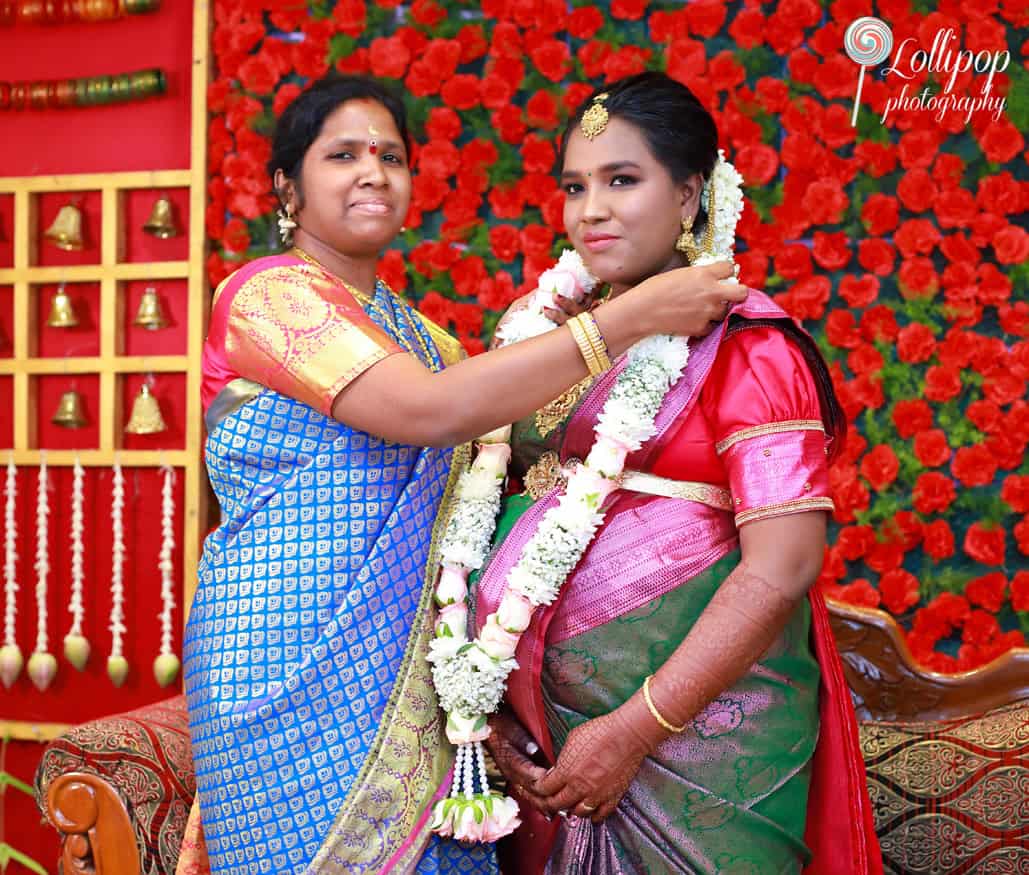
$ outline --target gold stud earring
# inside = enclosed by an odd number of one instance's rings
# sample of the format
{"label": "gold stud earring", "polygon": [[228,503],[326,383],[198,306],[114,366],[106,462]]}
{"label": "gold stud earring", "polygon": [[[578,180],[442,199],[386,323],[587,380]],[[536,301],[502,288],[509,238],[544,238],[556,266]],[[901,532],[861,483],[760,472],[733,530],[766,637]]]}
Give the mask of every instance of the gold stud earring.
{"label": "gold stud earring", "polygon": [[700,252],[692,232],[694,218],[690,217],[682,220],[682,232],[675,242],[675,249],[686,256],[688,262],[693,263],[699,257]]}

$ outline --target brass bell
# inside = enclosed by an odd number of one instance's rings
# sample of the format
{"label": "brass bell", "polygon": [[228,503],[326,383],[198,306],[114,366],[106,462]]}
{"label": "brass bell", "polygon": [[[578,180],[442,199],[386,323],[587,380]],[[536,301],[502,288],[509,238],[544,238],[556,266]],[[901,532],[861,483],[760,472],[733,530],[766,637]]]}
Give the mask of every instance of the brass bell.
{"label": "brass bell", "polygon": [[145,232],[160,239],[165,239],[176,236],[180,233],[175,223],[172,202],[165,196],[160,196],[154,204],[149,218],[143,226]]}
{"label": "brass bell", "polygon": [[76,390],[69,390],[62,394],[56,411],[52,418],[51,422],[64,428],[73,429],[82,428],[87,422],[84,414],[82,398]]}
{"label": "brass bell", "polygon": [[50,312],[47,321],[48,327],[63,328],[71,328],[79,324],[70,298],[65,289],[63,282],[54,295],[51,304]]}
{"label": "brass bell", "polygon": [[144,382],[141,387],[139,393],[134,400],[130,419],[125,428],[125,433],[138,434],[152,434],[164,431],[167,427],[161,413],[158,401],[151,392],[148,384]]}
{"label": "brass bell", "polygon": [[150,330],[156,330],[166,327],[168,323],[164,316],[156,289],[149,287],[144,290],[133,325]]}
{"label": "brass bell", "polygon": [[84,246],[82,230],[82,214],[78,207],[72,204],[62,206],[50,227],[45,231],[44,236],[62,250],[82,250]]}

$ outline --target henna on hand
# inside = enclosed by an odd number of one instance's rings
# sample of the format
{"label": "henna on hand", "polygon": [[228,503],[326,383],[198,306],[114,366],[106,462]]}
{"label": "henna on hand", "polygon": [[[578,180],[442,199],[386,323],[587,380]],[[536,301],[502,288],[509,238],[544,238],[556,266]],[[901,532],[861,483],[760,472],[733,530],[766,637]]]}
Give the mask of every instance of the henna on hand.
{"label": "henna on hand", "polygon": [[802,596],[770,582],[744,559],[725,580],[679,647],[651,679],[649,687],[654,705],[666,720],[678,726],[687,724],[721,693],[728,689],[752,667],[778,638]]}

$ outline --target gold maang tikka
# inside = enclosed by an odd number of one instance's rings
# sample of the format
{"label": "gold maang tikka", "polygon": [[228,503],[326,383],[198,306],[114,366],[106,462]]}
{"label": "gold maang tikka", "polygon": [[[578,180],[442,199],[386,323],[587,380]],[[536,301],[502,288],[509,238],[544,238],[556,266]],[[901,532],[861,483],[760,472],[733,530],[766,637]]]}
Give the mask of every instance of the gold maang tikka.
{"label": "gold maang tikka", "polygon": [[594,97],[592,105],[583,113],[580,123],[580,128],[583,134],[587,139],[591,140],[600,134],[605,130],[609,120],[609,113],[602,103],[608,98],[609,94],[605,92]]}

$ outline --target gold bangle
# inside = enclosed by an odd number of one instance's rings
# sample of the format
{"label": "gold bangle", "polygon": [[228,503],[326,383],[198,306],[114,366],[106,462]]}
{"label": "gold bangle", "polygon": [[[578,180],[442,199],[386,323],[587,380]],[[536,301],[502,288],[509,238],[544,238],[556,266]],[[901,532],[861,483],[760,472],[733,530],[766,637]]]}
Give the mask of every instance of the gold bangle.
{"label": "gold bangle", "polygon": [[604,369],[582,324],[578,320],[578,316],[567,321],[570,330],[591,375],[596,376],[603,373]]}
{"label": "gold bangle", "polygon": [[653,675],[649,675],[645,679],[642,689],[644,699],[651,714],[663,729],[674,734],[680,734],[687,728],[688,723],[678,728],[666,720],[660,713],[653,702],[648,685]]}
{"label": "gold bangle", "polygon": [[606,343],[593,315],[587,311],[576,317],[582,325],[598,359],[605,371],[611,368],[611,362]]}

